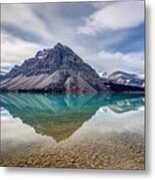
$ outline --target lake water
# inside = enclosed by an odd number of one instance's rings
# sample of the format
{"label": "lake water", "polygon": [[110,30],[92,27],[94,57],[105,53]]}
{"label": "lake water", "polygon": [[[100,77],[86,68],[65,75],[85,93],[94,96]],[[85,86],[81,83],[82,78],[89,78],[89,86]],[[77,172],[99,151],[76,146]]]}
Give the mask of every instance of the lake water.
{"label": "lake water", "polygon": [[111,169],[144,169],[144,157],[145,153],[144,140],[144,96],[140,95],[125,95],[121,94],[105,95],[79,95],[38,93],[1,93],[1,166],[35,167],[77,168],[88,168]]}

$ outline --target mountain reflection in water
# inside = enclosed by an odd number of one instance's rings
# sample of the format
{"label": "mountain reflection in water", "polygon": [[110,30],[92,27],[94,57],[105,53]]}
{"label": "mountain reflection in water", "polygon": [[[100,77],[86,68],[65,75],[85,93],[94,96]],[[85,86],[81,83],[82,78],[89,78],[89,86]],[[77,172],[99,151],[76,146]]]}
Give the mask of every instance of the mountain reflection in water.
{"label": "mountain reflection in water", "polygon": [[129,94],[127,95],[123,94],[99,95],[101,94],[95,95],[81,95],[59,94],[53,94],[45,93],[41,94],[29,93],[2,93],[1,96],[1,107],[5,108],[14,118],[20,118],[23,122],[25,124],[29,125],[35,129],[36,133],[44,135],[51,136],[58,142],[62,140],[66,139],[72,135],[75,131],[81,127],[84,122],[89,120],[93,116],[94,116],[97,111],[102,108],[107,107],[115,113],[123,113],[131,111],[135,111],[144,106],[144,96],[138,95],[133,95]]}

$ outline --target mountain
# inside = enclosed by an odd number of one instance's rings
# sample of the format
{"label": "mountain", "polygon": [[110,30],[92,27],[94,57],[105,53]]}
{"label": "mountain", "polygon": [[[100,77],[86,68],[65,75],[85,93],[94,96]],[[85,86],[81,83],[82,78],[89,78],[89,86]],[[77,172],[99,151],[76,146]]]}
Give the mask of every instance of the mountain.
{"label": "mountain", "polygon": [[68,47],[58,43],[53,48],[49,49],[44,49],[36,53],[36,55],[32,58],[25,60],[21,66],[16,65],[5,75],[3,77],[1,81],[1,90],[10,91],[44,91],[57,92],[80,93],[90,93],[103,92],[108,91],[108,87],[104,86],[101,79],[94,69],[89,65],[84,62],[73,50]]}
{"label": "mountain", "polygon": [[118,71],[114,72],[106,78],[106,83],[104,83],[110,85],[110,88],[115,91],[144,91],[145,83],[144,77],[143,76],[139,76],[135,74],[131,74],[121,71]]}
{"label": "mountain", "polygon": [[0,91],[19,91],[24,92],[28,91],[41,92],[51,92],[74,93],[89,93],[122,92],[130,92],[135,93],[144,92],[144,77],[141,77],[134,74],[130,74],[122,71],[117,71],[113,73],[109,76],[105,73],[98,73],[89,65],[84,62],[73,50],[66,46],[59,43],[52,48],[46,49],[37,52],[35,56],[24,61],[20,66],[16,65],[8,72],[0,76]]}
{"label": "mountain", "polygon": [[0,82],[4,77],[8,72],[9,72],[11,68],[7,66],[2,66],[0,69]]}

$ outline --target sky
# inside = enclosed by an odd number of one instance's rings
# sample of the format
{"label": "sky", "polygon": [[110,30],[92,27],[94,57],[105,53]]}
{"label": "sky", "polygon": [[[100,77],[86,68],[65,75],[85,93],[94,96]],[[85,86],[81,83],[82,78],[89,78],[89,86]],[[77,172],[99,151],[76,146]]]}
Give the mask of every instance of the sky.
{"label": "sky", "polygon": [[17,64],[19,65],[27,59],[35,56],[36,52],[45,48],[50,48],[59,42],[69,47],[87,63],[91,65],[97,72],[106,72],[109,74],[116,70],[120,70],[132,73],[140,74],[144,74],[144,1],[109,1],[97,2],[51,3],[3,4],[1,6],[1,64],[2,68],[12,67]]}

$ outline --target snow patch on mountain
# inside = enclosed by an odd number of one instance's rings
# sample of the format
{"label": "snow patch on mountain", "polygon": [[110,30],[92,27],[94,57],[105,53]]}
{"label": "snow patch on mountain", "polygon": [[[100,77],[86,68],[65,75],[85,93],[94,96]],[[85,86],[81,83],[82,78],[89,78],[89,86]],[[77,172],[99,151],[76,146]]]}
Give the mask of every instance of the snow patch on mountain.
{"label": "snow patch on mountain", "polygon": [[117,71],[113,73],[109,76],[108,75],[108,79],[107,77],[108,81],[114,84],[126,85],[139,87],[143,87],[145,86],[144,75],[141,75],[131,74],[121,71]]}

